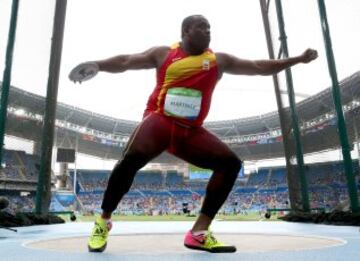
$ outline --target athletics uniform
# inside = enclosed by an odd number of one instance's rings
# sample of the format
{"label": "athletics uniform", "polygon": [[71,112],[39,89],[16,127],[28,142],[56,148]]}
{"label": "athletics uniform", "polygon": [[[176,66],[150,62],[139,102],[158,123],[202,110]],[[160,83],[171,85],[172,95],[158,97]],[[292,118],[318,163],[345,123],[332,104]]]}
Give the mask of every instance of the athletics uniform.
{"label": "athletics uniform", "polygon": [[145,116],[150,112],[154,112],[173,117],[177,119],[178,121],[190,126],[201,126],[208,113],[210,108],[211,98],[213,91],[218,79],[218,73],[215,54],[208,48],[203,54],[195,56],[190,56],[184,53],[178,44],[172,45],[172,47],[166,59],[157,74],[157,84],[148,101]]}
{"label": "athletics uniform", "polygon": [[235,154],[227,145],[222,142],[214,135],[201,126],[209,111],[213,91],[218,79],[218,70],[215,54],[209,49],[200,55],[192,56],[186,54],[178,44],[174,44],[171,48],[163,64],[157,72],[157,84],[148,101],[143,120],[133,133],[121,158],[112,171],[102,204],[102,209],[107,212],[113,212],[123,196],[130,188],[136,172],[151,160],[166,150],[176,156],[194,165],[213,170],[213,174],[206,188],[206,193],[201,212],[209,217],[213,218],[224,202],[232,188],[241,167],[241,162]]}

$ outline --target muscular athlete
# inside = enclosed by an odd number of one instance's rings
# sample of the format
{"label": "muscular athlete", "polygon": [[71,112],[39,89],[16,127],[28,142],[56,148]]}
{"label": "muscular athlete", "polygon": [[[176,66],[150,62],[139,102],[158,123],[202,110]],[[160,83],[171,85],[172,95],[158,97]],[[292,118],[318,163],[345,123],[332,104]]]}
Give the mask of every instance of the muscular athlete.
{"label": "muscular athlete", "polygon": [[128,55],[119,55],[108,59],[90,62],[97,65],[100,71],[112,73],[120,73],[128,70],[149,69],[155,68],[157,73],[157,81],[155,89],[149,98],[142,122],[138,126],[132,135],[121,158],[114,167],[107,185],[102,204],[103,214],[95,221],[95,226],[88,242],[89,251],[101,252],[105,250],[108,233],[111,228],[111,216],[122,198],[129,190],[134,179],[136,172],[144,166],[152,159],[166,150],[176,156],[192,164],[202,168],[210,169],[214,172],[208,183],[204,200],[199,216],[191,229],[185,236],[184,245],[189,248],[213,252],[236,252],[236,247],[218,242],[209,230],[211,222],[231,191],[242,165],[241,161],[238,157],[230,148],[202,126],[202,124],[208,113],[214,88],[224,73],[239,75],[272,75],[299,63],[308,63],[317,58],[317,51],[308,48],[304,53],[298,56],[284,59],[272,60],[247,60],[225,53],[214,53],[209,47],[211,37],[210,32],[210,25],[207,19],[201,15],[192,15],[183,20],[181,31],[181,42],[168,46],[153,47],[141,53]]}

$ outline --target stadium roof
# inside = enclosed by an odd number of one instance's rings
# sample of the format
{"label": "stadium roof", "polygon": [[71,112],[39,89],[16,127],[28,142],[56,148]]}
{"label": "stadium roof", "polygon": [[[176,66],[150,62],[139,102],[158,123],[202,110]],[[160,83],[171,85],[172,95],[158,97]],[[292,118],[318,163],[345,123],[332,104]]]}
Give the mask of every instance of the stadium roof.
{"label": "stadium roof", "polygon": [[[130,135],[139,122],[113,118],[108,116],[85,110],[69,105],[62,103],[58,103],[56,118],[62,120],[82,126],[108,133],[117,134]],[[278,112],[274,111],[266,114],[244,118],[231,120],[221,121],[206,122],[205,127],[222,137],[248,134],[261,133],[270,129],[279,128],[279,121]],[[301,123],[312,119],[319,115],[333,110],[333,104],[331,88],[327,88],[319,93],[302,101],[297,104],[297,112]],[[45,97],[31,93],[15,87],[11,87],[9,101],[9,105],[15,107],[22,108],[27,111],[36,114],[43,115],[45,108]],[[342,97],[342,103],[345,104],[349,102],[355,97],[360,97],[360,72],[358,72],[340,82]]]}
{"label": "stadium roof", "polygon": [[[73,106],[58,102],[56,118],[61,121],[101,132],[125,137],[129,137],[139,122],[114,118],[78,108]],[[205,127],[222,139],[237,137],[254,134],[260,134],[275,130],[280,128],[279,117],[277,111],[257,116],[231,120],[209,122],[205,123]],[[297,104],[297,111],[300,124],[307,122],[327,113],[333,113],[334,109],[331,88],[327,88],[319,93],[302,101]],[[9,106],[14,108],[21,109],[32,114],[43,115],[45,108],[45,97],[31,93],[15,87],[11,87],[9,99]],[[283,155],[282,141],[271,144],[257,144],[257,146],[249,146],[242,144],[232,144],[233,149],[245,159],[269,158]],[[36,141],[40,141],[41,124],[28,120],[19,125],[19,117],[8,116],[9,122],[7,127],[7,133]],[[306,153],[322,150],[339,145],[333,140],[336,139],[336,128],[333,128],[325,133],[309,133],[304,140],[305,147],[304,152]],[[99,144],[82,138],[79,143],[79,151],[88,154],[98,156],[104,158],[117,158],[123,148],[123,144],[119,144],[118,148],[107,146],[110,144]],[[359,99],[360,95],[360,71],[350,76],[340,82],[342,101],[343,104],[347,104],[355,99]],[[74,142],[70,142],[71,139],[75,140],[79,133],[73,130],[57,128],[58,141],[67,137],[69,141],[66,146],[74,147]],[[334,138],[321,142],[313,142],[323,139],[327,134]],[[350,116],[346,121],[352,124],[353,120]],[[353,138],[352,128],[348,128],[351,137]],[[358,114],[349,114],[354,115],[354,122],[358,118]],[[57,146],[65,144],[57,141]],[[32,128],[32,132],[24,131]],[[284,110],[289,111],[289,107]]]}

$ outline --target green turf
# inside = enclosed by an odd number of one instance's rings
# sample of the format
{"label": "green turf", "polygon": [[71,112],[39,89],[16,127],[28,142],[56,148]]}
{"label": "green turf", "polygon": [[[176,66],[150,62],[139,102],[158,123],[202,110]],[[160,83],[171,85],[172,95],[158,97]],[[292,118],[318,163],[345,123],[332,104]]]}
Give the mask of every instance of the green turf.
{"label": "green turf", "polygon": [[[179,215],[149,216],[135,216],[113,215],[112,218],[113,221],[195,221],[196,216]],[[276,215],[272,215],[270,219],[265,219],[264,217],[260,217],[257,213],[251,213],[247,215],[217,215],[215,219],[223,221],[261,221],[259,220],[266,221],[274,221],[278,220]],[[95,216],[89,216],[77,215],[77,222],[90,222],[95,220]],[[69,215],[59,215],[67,221],[70,221]]]}

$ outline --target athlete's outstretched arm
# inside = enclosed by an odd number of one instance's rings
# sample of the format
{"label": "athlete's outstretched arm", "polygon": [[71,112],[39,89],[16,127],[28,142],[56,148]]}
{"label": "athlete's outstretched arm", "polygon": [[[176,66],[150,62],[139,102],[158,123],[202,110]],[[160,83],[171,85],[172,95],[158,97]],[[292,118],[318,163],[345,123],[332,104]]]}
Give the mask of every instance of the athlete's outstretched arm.
{"label": "athlete's outstretched arm", "polygon": [[120,55],[106,59],[97,61],[93,61],[99,66],[99,71],[103,71],[112,73],[116,73],[123,72],[127,70],[148,69],[155,68],[159,67],[164,60],[169,49],[169,47],[162,46],[164,47],[154,47],[147,50],[141,53],[124,55]]}
{"label": "athlete's outstretched arm", "polygon": [[218,53],[216,54],[218,65],[222,73],[238,74],[247,75],[270,75],[275,74],[283,70],[299,63],[308,63],[317,58],[317,51],[312,49],[307,49],[304,53],[298,56],[283,59],[271,60],[249,60],[241,59],[229,54],[223,53]]}
{"label": "athlete's outstretched arm", "polygon": [[155,47],[151,48],[144,52],[136,54],[120,55],[103,60],[85,62],[78,65],[72,69],[69,75],[69,79],[74,82],[81,82],[89,80],[96,76],[99,71],[114,73],[123,72],[127,70],[146,69],[155,68],[159,68],[165,60],[166,57],[170,48],[163,46],[161,47]]}

